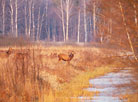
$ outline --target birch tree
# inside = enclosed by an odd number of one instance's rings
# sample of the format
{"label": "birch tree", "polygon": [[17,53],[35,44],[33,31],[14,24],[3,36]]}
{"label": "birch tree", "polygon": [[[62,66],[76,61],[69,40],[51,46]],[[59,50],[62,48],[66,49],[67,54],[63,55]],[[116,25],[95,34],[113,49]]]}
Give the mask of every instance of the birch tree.
{"label": "birch tree", "polygon": [[39,38],[40,33],[39,35],[40,25],[40,8],[39,6],[38,12],[37,25],[37,32],[36,39],[38,42]]}
{"label": "birch tree", "polygon": [[134,57],[138,62],[138,60],[135,54],[133,45],[131,39],[130,34],[128,30],[127,24],[126,23],[126,19],[124,13],[124,12],[121,1],[119,1],[119,4],[122,16],[124,25],[125,27],[126,32],[129,43],[132,53],[133,51]]}
{"label": "birch tree", "polygon": [[78,29],[77,40],[78,44],[80,41],[80,16],[81,12],[79,7],[78,14]]}
{"label": "birch tree", "polygon": [[66,0],[65,4],[66,4],[65,8],[66,7],[65,9],[66,15],[66,41],[70,40],[69,39],[69,23],[70,15],[72,7],[72,0]]}
{"label": "birch tree", "polygon": [[14,25],[14,21],[13,8],[13,0],[10,0],[10,16],[11,14],[10,18],[11,16],[10,22],[11,20],[10,30],[11,28],[11,34],[13,34],[14,27],[13,23]]}
{"label": "birch tree", "polygon": [[34,8],[35,10],[34,4],[34,0],[32,3],[32,39],[35,40],[35,19]]}
{"label": "birch tree", "polygon": [[17,0],[15,0],[15,36],[18,37],[18,4]]}
{"label": "birch tree", "polygon": [[73,0],[60,0],[60,8],[58,3],[57,2],[57,7],[59,11],[56,11],[57,15],[58,15],[62,22],[62,27],[64,39],[64,41],[68,41],[69,39],[69,25],[70,17],[72,13],[73,4]]}
{"label": "birch tree", "polygon": [[32,11],[32,0],[29,0],[28,3],[29,8],[28,6],[29,12],[29,19],[28,30],[27,34],[28,32],[28,36],[30,39],[31,35],[31,28],[32,16],[31,17]]}
{"label": "birch tree", "polygon": [[93,36],[95,40],[96,34],[96,4],[94,0],[93,5]]}
{"label": "birch tree", "polygon": [[84,0],[84,9],[83,7],[84,11],[84,26],[85,38],[85,42],[87,42],[88,38],[87,27],[87,23],[86,10],[86,0]]}
{"label": "birch tree", "polygon": [[[75,0],[74,5],[74,7],[76,7],[75,11],[76,10],[75,14],[76,12],[77,16],[77,21],[78,19],[77,24],[78,25],[74,25],[77,26],[77,41],[79,44],[80,40],[80,30],[81,16],[81,6],[82,0]],[[73,20],[73,22],[74,22],[74,21]]]}
{"label": "birch tree", "polygon": [[28,33],[28,29],[27,16],[27,0],[25,0],[25,6],[24,9],[25,7],[24,12],[25,17],[24,15],[25,23],[25,34],[28,38],[29,37]]}
{"label": "birch tree", "polygon": [[48,9],[49,1],[47,0],[45,2],[45,24],[47,39],[49,35],[48,28],[49,30],[47,21],[48,15]]}
{"label": "birch tree", "polygon": [[134,14],[135,24],[138,29],[138,16],[137,18],[138,14],[136,4],[138,7],[137,1],[133,0],[131,0],[134,10]]}
{"label": "birch tree", "polygon": [[5,0],[3,0],[2,3],[2,26],[3,36],[5,33]]}
{"label": "birch tree", "polygon": [[60,0],[61,9],[59,10],[61,10],[61,14],[62,26],[63,33],[64,41],[65,43],[66,38],[65,29],[64,16],[63,1],[64,0]]}

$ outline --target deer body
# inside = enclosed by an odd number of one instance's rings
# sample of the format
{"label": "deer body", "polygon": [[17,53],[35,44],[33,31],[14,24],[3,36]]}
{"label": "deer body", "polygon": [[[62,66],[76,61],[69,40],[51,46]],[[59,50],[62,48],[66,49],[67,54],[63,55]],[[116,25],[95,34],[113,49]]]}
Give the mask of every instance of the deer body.
{"label": "deer body", "polygon": [[68,54],[70,55],[64,54],[59,54],[58,56],[60,62],[60,60],[67,61],[68,63],[73,59],[74,55],[73,53]]}

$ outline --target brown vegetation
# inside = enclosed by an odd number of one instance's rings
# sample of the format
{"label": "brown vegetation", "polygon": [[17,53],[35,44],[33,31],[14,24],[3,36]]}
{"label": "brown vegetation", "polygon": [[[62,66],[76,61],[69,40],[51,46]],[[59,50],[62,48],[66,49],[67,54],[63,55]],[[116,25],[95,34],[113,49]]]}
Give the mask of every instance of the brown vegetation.
{"label": "brown vegetation", "polygon": [[[53,94],[51,95],[50,92],[55,93],[56,90],[60,90],[61,86],[64,86],[65,83],[70,83],[73,78],[82,73],[88,70],[94,71],[93,70],[98,66],[99,67],[109,64],[107,59],[103,58],[103,53],[107,52],[112,52],[105,49],[103,50],[96,48],[87,47],[86,49],[85,49],[81,47],[72,47],[68,46],[64,47],[48,47],[46,48],[42,47],[37,47],[29,48],[30,50],[29,52],[25,47],[21,50],[17,49],[18,48],[13,48],[12,52],[13,57],[10,58],[9,62],[4,65],[0,63],[0,102],[20,102],[18,101],[27,102],[44,102],[40,100],[44,99],[43,98],[47,100],[47,99],[51,99],[50,95],[51,96],[53,100],[55,98]],[[64,60],[68,62],[72,60],[73,60],[71,65],[67,65],[60,63],[58,63],[57,58],[59,58],[56,53],[61,53],[58,55],[62,58],[59,60]],[[74,58],[73,59],[74,54],[73,52],[68,55],[62,53],[67,53],[68,51],[72,51],[77,52]],[[66,94],[67,96],[70,92],[61,90],[60,93],[61,97],[64,92],[68,93]],[[75,94],[73,90],[79,93],[80,89],[78,90],[73,89],[71,93]],[[110,60],[110,64],[114,64],[114,60]],[[60,102],[68,102],[64,100],[65,101],[57,101]],[[96,75],[97,73],[93,74],[89,74],[92,75]],[[48,102],[52,102],[54,101],[50,101]],[[14,57],[15,61],[13,58]]]}
{"label": "brown vegetation", "polygon": [[62,53],[58,55],[59,61],[61,60],[66,61],[69,63],[70,63],[70,62],[73,58],[75,53],[72,51],[69,55],[65,54]]}
{"label": "brown vegetation", "polygon": [[29,58],[30,54],[29,56],[29,48],[28,51],[21,50],[20,52],[14,52],[14,59],[18,60],[22,59]]}

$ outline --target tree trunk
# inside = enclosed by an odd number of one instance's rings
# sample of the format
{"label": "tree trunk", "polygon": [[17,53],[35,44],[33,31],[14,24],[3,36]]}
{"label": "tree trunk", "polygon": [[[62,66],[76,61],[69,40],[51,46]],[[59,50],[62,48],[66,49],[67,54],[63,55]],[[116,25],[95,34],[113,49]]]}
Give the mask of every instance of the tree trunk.
{"label": "tree trunk", "polygon": [[66,39],[65,35],[65,31],[64,18],[64,13],[63,6],[63,2],[64,1],[60,0],[61,4],[61,10],[62,22],[62,29],[63,31],[64,43]]}
{"label": "tree trunk", "polygon": [[3,36],[5,33],[5,0],[3,0],[2,7],[2,16],[3,14],[2,20],[2,24]]}
{"label": "tree trunk", "polygon": [[69,11],[70,0],[66,0],[66,41],[68,41],[68,35],[69,31],[68,33],[69,29],[68,31],[69,27],[69,15],[70,9]]}
{"label": "tree trunk", "polygon": [[45,12],[42,14],[42,20],[41,18],[40,25],[39,34],[39,38],[40,40],[42,29],[43,23]]}
{"label": "tree trunk", "polygon": [[18,4],[17,0],[15,0],[15,37],[18,37]]}
{"label": "tree trunk", "polygon": [[27,5],[26,7],[27,3],[27,0],[25,0],[25,7],[24,12],[25,16],[24,20],[25,18],[25,34],[27,38],[28,36],[28,28],[27,24],[28,26],[27,21]]}
{"label": "tree trunk", "polygon": [[129,32],[127,27],[126,20],[123,9],[122,4],[119,0],[119,4],[121,12],[121,13],[123,20],[123,21],[125,28],[127,36],[131,50],[133,53],[135,60],[138,61],[138,60],[135,54],[134,49],[130,36]]}
{"label": "tree trunk", "polygon": [[18,37],[18,4],[17,0],[15,0],[15,36]]}
{"label": "tree trunk", "polygon": [[39,40],[39,36],[40,24],[40,6],[39,8],[38,14],[37,25],[37,37],[36,35],[37,42]]}
{"label": "tree trunk", "polygon": [[94,38],[92,39],[96,40],[96,9],[95,2],[93,2],[93,36]]}
{"label": "tree trunk", "polygon": [[79,8],[78,15],[78,30],[77,41],[79,44],[80,40],[80,10]]}
{"label": "tree trunk", "polygon": [[48,27],[48,35],[47,40],[50,41],[50,27]]}
{"label": "tree trunk", "polygon": [[138,20],[137,15],[136,6],[134,2],[133,5],[135,16],[134,14],[135,18],[135,22],[137,28],[138,26]]}
{"label": "tree trunk", "polygon": [[87,23],[86,19],[87,21],[86,14],[86,0],[84,0],[84,25],[85,37],[85,41],[86,43],[88,39],[87,28]]}
{"label": "tree trunk", "polygon": [[34,42],[35,40],[35,21],[34,8],[34,2],[32,2],[32,24],[33,28],[31,29],[33,29],[33,33],[32,35]]}
{"label": "tree trunk", "polygon": [[12,2],[13,4],[12,0],[10,0],[10,8],[11,12],[10,10],[11,18],[11,23],[10,27],[11,31],[11,34],[13,34],[13,28],[14,30],[13,23],[13,6]]}
{"label": "tree trunk", "polygon": [[112,34],[112,19],[110,19],[109,24],[110,24],[110,28],[109,33]]}
{"label": "tree trunk", "polygon": [[32,0],[29,0],[29,23],[28,27],[29,25],[28,30],[28,36],[30,39],[31,33],[31,21],[32,23],[31,18],[31,10],[32,6],[31,8]]}
{"label": "tree trunk", "polygon": [[48,38],[48,29],[49,29],[47,25],[48,25],[47,19],[48,9],[48,2],[49,4],[48,0],[46,0],[46,7],[45,8],[46,12],[45,10],[46,15],[45,13],[46,17],[45,15],[46,22],[45,22],[46,34]]}

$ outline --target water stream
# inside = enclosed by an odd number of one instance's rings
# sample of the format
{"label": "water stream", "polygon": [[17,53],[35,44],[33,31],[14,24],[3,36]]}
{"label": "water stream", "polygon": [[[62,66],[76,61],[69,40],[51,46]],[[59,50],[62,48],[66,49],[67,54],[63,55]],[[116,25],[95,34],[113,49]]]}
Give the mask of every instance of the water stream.
{"label": "water stream", "polygon": [[124,99],[120,99],[120,95],[123,95],[129,93],[135,93],[136,91],[133,87],[133,85],[129,85],[132,83],[130,82],[134,82],[138,81],[133,77],[131,70],[132,72],[132,68],[127,68],[127,69],[119,71],[120,72],[115,72],[109,73],[103,76],[99,77],[98,77],[94,79],[89,80],[89,83],[92,84],[92,87],[87,88],[86,90],[95,92],[96,91],[100,92],[98,93],[100,94],[96,95],[91,99],[84,99],[84,97],[79,97],[83,100],[80,102],[126,102],[126,100]]}

